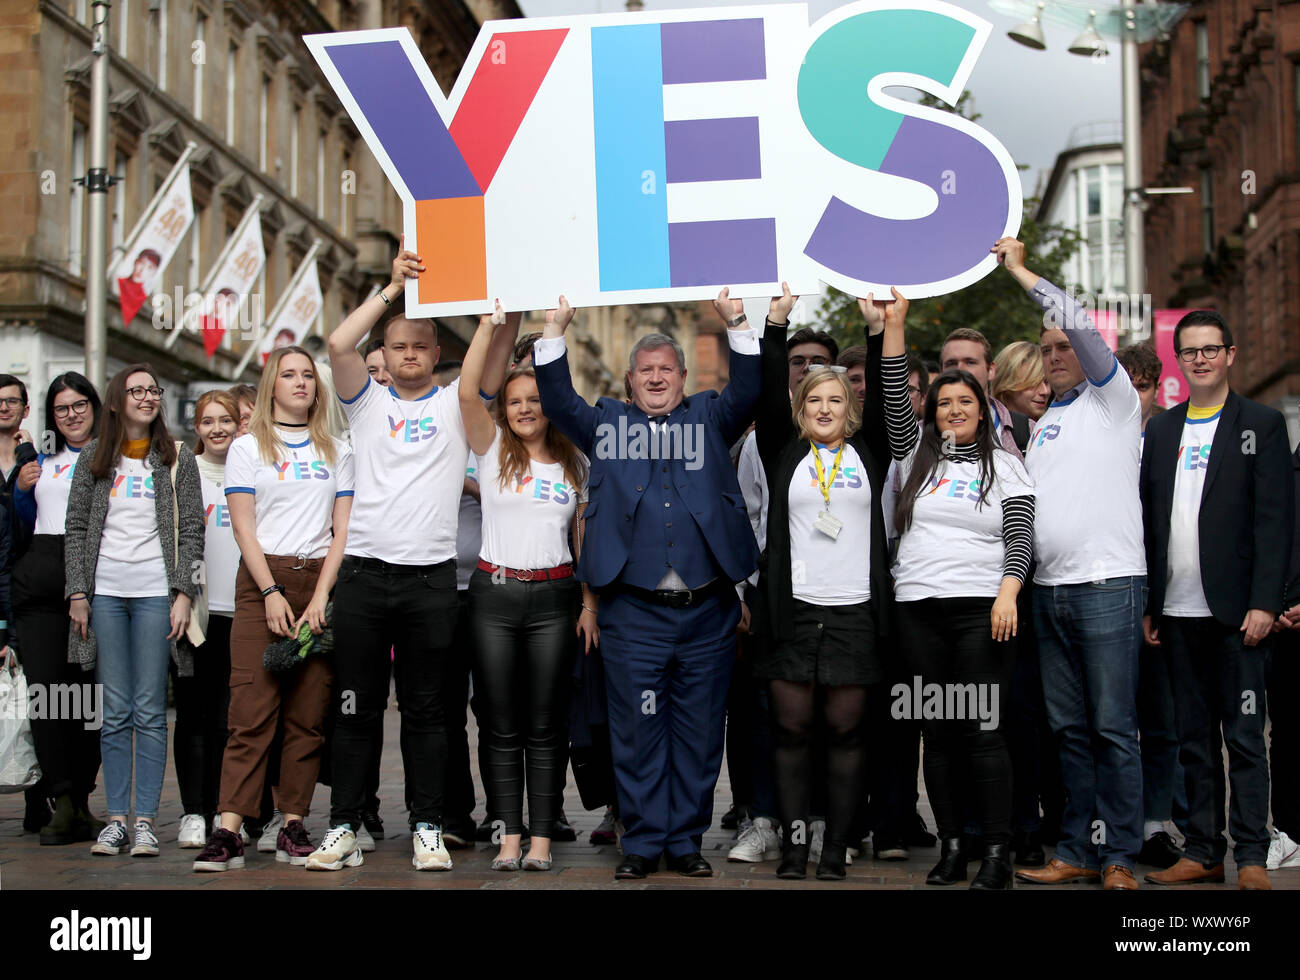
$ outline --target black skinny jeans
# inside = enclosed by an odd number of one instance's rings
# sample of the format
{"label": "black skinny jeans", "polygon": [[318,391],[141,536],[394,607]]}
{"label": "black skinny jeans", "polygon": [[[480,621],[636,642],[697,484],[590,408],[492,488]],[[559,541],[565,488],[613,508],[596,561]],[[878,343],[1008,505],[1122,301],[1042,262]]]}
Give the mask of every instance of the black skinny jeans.
{"label": "black skinny jeans", "polygon": [[175,696],[176,718],[173,736],[173,753],[183,812],[208,817],[216,814],[223,756],[229,736],[228,713],[230,698],[230,633],[233,620],[230,615],[210,614],[204,643],[194,651],[194,674],[189,677],[178,677],[174,662],[171,667]]}
{"label": "black skinny jeans", "polygon": [[401,716],[401,743],[411,830],[420,822],[441,826],[448,750],[443,697],[445,666],[455,628],[458,603],[454,559],[432,566],[396,566],[346,555],[334,591],[335,621],[335,724],[331,748],[331,827],[347,823],[358,828],[367,803],[367,776],[387,702],[391,669]]}
{"label": "black skinny jeans", "polygon": [[[1012,772],[1009,752],[1000,721],[1009,704],[1010,682],[1014,659],[1014,643],[993,641],[990,624],[991,598],[953,597],[895,603],[906,662],[914,675],[905,695],[910,713],[915,714],[914,686],[920,677],[923,711],[926,701],[924,685],[937,684],[944,693],[940,718],[921,718],[924,743],[923,765],[926,787],[941,839],[961,837],[966,809],[961,798],[966,784],[974,794],[985,844],[1009,843],[1012,802]],[[947,698],[948,685],[962,685],[961,697]]]}
{"label": "black skinny jeans", "polygon": [[531,835],[549,839],[562,805],[566,748],[568,701],[575,650],[574,634],[578,587],[573,578],[550,581],[521,582],[509,578],[496,585],[488,573],[478,570],[472,576],[469,588],[476,657],[474,672],[477,695],[485,701],[487,765],[483,773],[489,815],[505,822],[505,835],[522,833],[522,805],[526,771]]}
{"label": "black skinny jeans", "polygon": [[[77,665],[68,663],[69,603],[65,598],[64,543],[63,535],[35,535],[27,552],[16,564],[12,573],[12,601],[14,620],[11,633],[28,685],[40,685],[49,690],[55,685],[78,685],[83,693],[92,692],[95,684],[95,673],[82,671]],[[36,753],[43,775],[39,785],[41,795],[55,798],[67,794],[83,805],[94,786],[100,763],[99,719],[34,719],[30,720]]]}

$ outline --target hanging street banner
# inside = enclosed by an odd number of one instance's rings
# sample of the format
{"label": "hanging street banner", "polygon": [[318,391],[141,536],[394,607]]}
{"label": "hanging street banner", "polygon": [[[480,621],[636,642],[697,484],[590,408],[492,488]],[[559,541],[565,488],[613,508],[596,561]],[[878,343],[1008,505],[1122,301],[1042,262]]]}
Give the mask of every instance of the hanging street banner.
{"label": "hanging street banner", "polygon": [[785,279],[796,293],[817,292],[822,281],[854,295],[886,295],[892,285],[913,299],[967,287],[996,267],[991,243],[1018,231],[1022,208],[1021,182],[1010,154],[993,135],[958,115],[908,101],[919,88],[951,106],[957,102],[992,29],[989,21],[938,0],[862,0],[835,10],[810,27],[805,3],[500,21],[485,23],[451,93],[444,96],[407,30],[398,28],[306,36],[304,40],[401,199],[407,247],[420,254],[428,271],[407,285],[407,311],[420,316],[487,313],[497,297],[510,310],[553,308],[561,291],[575,307],[703,299],[727,285],[737,297],[771,296]]}
{"label": "hanging street banner", "polygon": [[112,277],[120,303],[124,328],[128,328],[170,262],[194,219],[195,214],[191,192],[188,163],[176,168],[159,190],[142,219],[122,247],[123,253]]}
{"label": "hanging street banner", "polygon": [[286,346],[299,345],[316,321],[323,304],[323,296],[319,280],[316,260],[312,258],[303,262],[303,267],[287,289],[286,294],[277,305],[278,312],[267,324],[258,351],[261,365],[265,363],[273,349]]}

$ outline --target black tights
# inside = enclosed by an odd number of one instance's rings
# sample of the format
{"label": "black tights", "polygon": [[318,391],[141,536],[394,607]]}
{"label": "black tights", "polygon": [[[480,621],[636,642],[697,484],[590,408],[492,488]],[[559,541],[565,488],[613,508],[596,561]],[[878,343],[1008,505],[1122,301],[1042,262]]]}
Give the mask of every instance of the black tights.
{"label": "black tights", "polygon": [[804,833],[802,843],[809,843],[808,823],[813,766],[811,733],[817,696],[820,691],[826,731],[827,820],[825,842],[832,846],[847,846],[849,832],[861,794],[864,765],[864,747],[861,728],[867,688],[863,685],[817,687],[813,684],[774,680],[771,684],[771,706],[775,732],[774,767],[777,803],[789,844],[800,844],[797,834],[800,827]]}
{"label": "black tights", "polygon": [[487,765],[482,773],[487,797],[487,813],[504,822],[506,835],[521,834],[525,765],[531,835],[550,839],[560,809],[565,776],[568,699],[576,643],[574,632],[575,580],[524,582],[508,579],[495,586],[487,572],[475,571],[469,589],[475,643],[474,694],[485,706]]}

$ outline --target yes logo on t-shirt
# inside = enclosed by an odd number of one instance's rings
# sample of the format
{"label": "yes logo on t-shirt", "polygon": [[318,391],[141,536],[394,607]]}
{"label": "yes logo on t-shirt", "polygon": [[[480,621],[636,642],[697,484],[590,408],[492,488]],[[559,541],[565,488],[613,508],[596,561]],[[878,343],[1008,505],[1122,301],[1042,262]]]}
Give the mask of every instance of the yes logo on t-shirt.
{"label": "yes logo on t-shirt", "polygon": [[280,481],[323,480],[329,480],[331,475],[325,463],[319,460],[307,462],[278,462],[273,465]]}
{"label": "yes logo on t-shirt", "polygon": [[75,468],[75,463],[69,464],[54,464],[52,467],[51,478],[56,480],[61,479],[72,479]]}
{"label": "yes logo on t-shirt", "polygon": [[225,528],[230,527],[229,509],[226,504],[210,504],[205,506],[205,527],[212,526],[220,528]]}
{"label": "yes logo on t-shirt", "polygon": [[543,479],[537,479],[530,475],[523,478],[515,478],[515,494],[528,494],[531,499],[563,505],[567,504],[571,498],[571,488],[561,482],[553,482]]}
{"label": "yes logo on t-shirt", "polygon": [[[841,488],[854,489],[860,488],[863,484],[858,466],[845,466],[831,485],[831,489]],[[810,486],[815,488],[820,485],[815,465],[810,464],[808,468],[810,479]]]}
{"label": "yes logo on t-shirt", "polygon": [[395,419],[390,415],[388,421],[390,438],[407,443],[412,443],[424,441],[433,437],[438,431],[437,426],[432,418],[409,419],[399,418]]}
{"label": "yes logo on t-shirt", "polygon": [[931,476],[929,483],[929,490],[920,496],[934,496],[974,501],[979,501],[981,493],[981,481],[977,479],[969,481],[940,478]]}
{"label": "yes logo on t-shirt", "polygon": [[1184,445],[1179,447],[1178,454],[1178,464],[1184,469],[1188,470],[1207,469],[1212,443],[1205,443],[1198,445]]}
{"label": "yes logo on t-shirt", "polygon": [[153,491],[153,477],[128,476],[123,474],[118,474],[114,478],[110,496],[128,499],[153,499],[155,495]]}
{"label": "yes logo on t-shirt", "polygon": [[1046,441],[1054,440],[1059,436],[1061,429],[1060,425],[1052,423],[1041,427],[1038,432],[1036,437],[1033,441],[1033,447],[1040,446]]}

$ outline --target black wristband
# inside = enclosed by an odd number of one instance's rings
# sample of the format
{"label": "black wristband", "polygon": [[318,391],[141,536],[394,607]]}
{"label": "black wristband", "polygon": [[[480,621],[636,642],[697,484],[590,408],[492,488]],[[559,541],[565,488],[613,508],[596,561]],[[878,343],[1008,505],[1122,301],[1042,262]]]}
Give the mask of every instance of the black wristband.
{"label": "black wristband", "polygon": [[273,585],[261,591],[261,595],[264,599],[273,593],[278,592],[282,595],[284,595],[285,591],[283,586],[279,584],[273,584]]}

